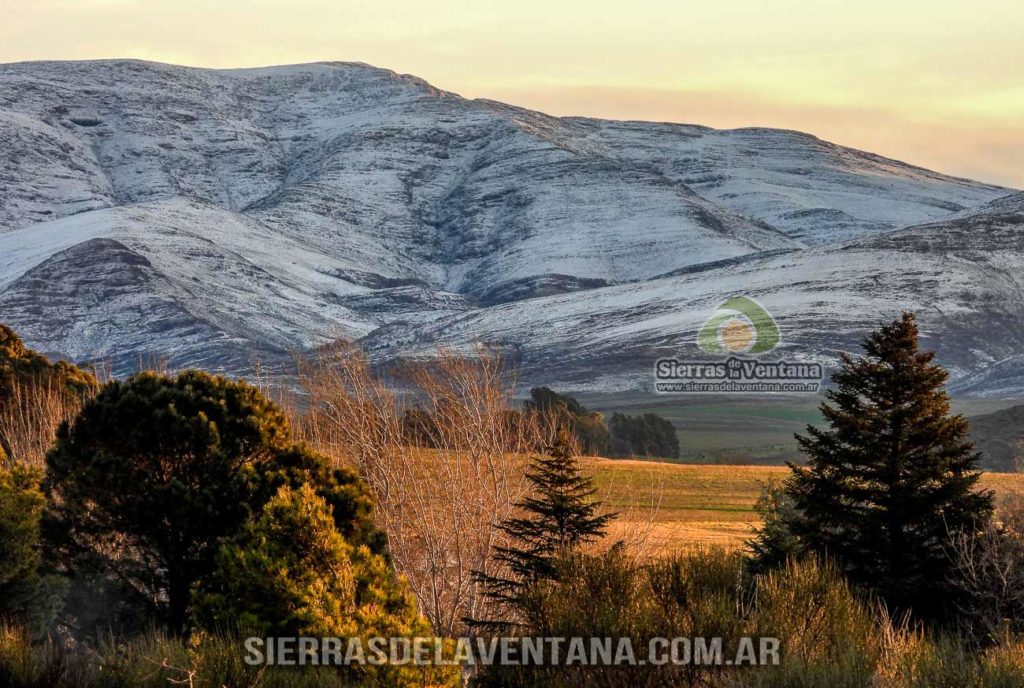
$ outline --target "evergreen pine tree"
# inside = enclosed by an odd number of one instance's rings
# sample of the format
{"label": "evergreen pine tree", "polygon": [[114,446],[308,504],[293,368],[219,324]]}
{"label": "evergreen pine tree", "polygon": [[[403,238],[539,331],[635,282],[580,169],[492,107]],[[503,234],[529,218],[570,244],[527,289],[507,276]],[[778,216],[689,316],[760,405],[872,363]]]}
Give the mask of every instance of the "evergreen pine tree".
{"label": "evergreen pine tree", "polygon": [[[581,474],[579,464],[572,452],[569,435],[563,430],[547,455],[537,458],[526,475],[532,487],[532,494],[517,505],[524,514],[505,521],[500,528],[509,538],[510,544],[496,548],[495,562],[505,573],[497,575],[476,572],[475,580],[483,586],[485,596],[505,611],[517,614],[523,611],[528,591],[536,582],[556,579],[560,559],[583,544],[600,538],[615,515],[599,513],[600,503],[592,499],[596,491],[591,479]],[[493,628],[511,625],[508,621],[475,621],[476,625]]]}
{"label": "evergreen pine tree", "polygon": [[[330,506],[337,529],[349,544],[384,553],[384,535],[371,523],[372,502],[357,475],[293,442],[286,416],[255,387],[198,371],[185,371],[171,378],[143,372],[125,381],[111,381],[85,405],[77,417],[60,428],[55,446],[48,454],[45,487],[48,499],[42,520],[45,564],[72,580],[67,613],[78,628],[129,628],[159,624],[175,634],[186,632],[191,624],[192,589],[211,575],[223,539],[233,537],[285,485],[296,488],[308,483]],[[105,601],[111,597],[125,601],[122,606]]]}
{"label": "evergreen pine tree", "polygon": [[746,542],[749,552],[747,563],[748,572],[759,574],[783,567],[789,560],[800,557],[802,548],[801,543],[793,531],[793,524],[799,517],[799,513],[785,483],[773,478],[762,486],[760,495],[754,505],[754,510],[760,518],[762,526],[755,528],[754,537]]}
{"label": "evergreen pine tree", "polygon": [[794,466],[787,486],[799,513],[792,528],[807,549],[836,557],[852,580],[868,588],[898,610],[913,610],[922,618],[936,618],[941,613],[942,593],[950,568],[947,547],[951,534],[974,528],[991,518],[992,493],[976,491],[978,455],[967,438],[969,427],[962,415],[950,415],[949,397],[942,388],[949,374],[933,362],[934,354],[918,349],[918,330],[914,316],[905,312],[902,317],[873,333],[862,343],[867,355],[858,359],[844,354],[841,368],[832,378],[838,387],[828,391],[821,409],[830,429],[808,428],[808,436],[796,436],[810,463],[805,467]]}

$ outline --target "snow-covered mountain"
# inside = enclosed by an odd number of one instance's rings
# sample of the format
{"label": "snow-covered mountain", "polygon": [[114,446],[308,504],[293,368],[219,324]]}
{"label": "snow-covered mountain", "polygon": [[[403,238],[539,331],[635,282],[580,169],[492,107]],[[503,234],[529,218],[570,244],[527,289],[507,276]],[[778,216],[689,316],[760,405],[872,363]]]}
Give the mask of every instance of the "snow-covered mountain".
{"label": "snow-covered mountain", "polygon": [[856,351],[860,340],[883,319],[894,319],[904,308],[919,313],[926,346],[939,351],[941,362],[950,368],[956,393],[1016,397],[1024,388],[1024,193],[980,207],[974,214],[806,250],[764,254],[688,270],[682,274],[575,294],[540,298],[457,314],[396,331],[383,329],[367,338],[380,351],[399,349],[424,355],[439,346],[458,347],[475,338],[509,346],[536,375],[567,388],[585,387],[600,379],[606,388],[640,388],[651,384],[653,360],[682,352],[692,358],[707,358],[696,349],[696,333],[721,301],[739,292],[757,299],[777,319],[784,339],[778,351],[783,356],[832,364],[841,351]]}
{"label": "snow-covered mountain", "polygon": [[1024,334],[1020,325],[1024,203],[1010,190],[946,176],[826,142],[802,133],[765,129],[717,130],[698,126],[553,117],[495,102],[463,99],[411,77],[359,64],[329,63],[247,70],[204,70],[133,61],[0,64],[0,318],[41,350],[78,359],[107,359],[123,370],[151,357],[167,357],[172,365],[244,370],[253,354],[273,360],[336,338],[362,339],[381,358],[485,341],[513,350],[531,374],[579,388],[647,386],[653,358],[691,344],[696,330],[721,298],[741,292],[758,298],[777,316],[792,351],[829,361],[881,318],[906,307],[920,310],[925,329],[965,392],[1003,394],[1024,391]]}

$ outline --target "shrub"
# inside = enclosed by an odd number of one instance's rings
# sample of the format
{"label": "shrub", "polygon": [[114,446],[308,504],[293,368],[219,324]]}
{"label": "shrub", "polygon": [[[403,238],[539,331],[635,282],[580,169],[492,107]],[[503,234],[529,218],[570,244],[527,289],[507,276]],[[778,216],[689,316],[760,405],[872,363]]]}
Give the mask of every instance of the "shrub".
{"label": "shrub", "polygon": [[6,688],[78,688],[89,685],[89,672],[82,662],[77,661],[66,652],[62,646],[49,640],[38,642],[21,626],[0,623],[0,684]]}
{"label": "shrub", "polygon": [[217,567],[208,580],[200,583],[196,593],[196,615],[208,629],[229,628],[235,623],[261,635],[290,636],[311,635],[336,631],[339,636],[353,635],[355,627],[350,611],[355,605],[355,586],[353,549],[335,529],[330,508],[307,484],[296,490],[284,485],[264,506],[262,512],[228,543],[221,547],[216,558]]}
{"label": "shrub", "polygon": [[778,666],[757,668],[742,685],[752,687],[819,686],[860,688],[871,684],[879,654],[876,636],[878,617],[872,608],[860,600],[834,565],[811,558],[802,562],[790,562],[784,567],[758,577],[755,582],[755,596],[747,624],[747,633],[754,636],[775,637],[781,639],[781,661]]}
{"label": "shrub", "polygon": [[382,555],[371,552],[366,545],[352,546],[337,530],[330,505],[307,484],[295,489],[284,485],[249,524],[218,552],[216,572],[196,591],[197,615],[208,629],[242,627],[255,633],[277,636],[397,637],[428,636],[431,630],[416,610],[415,602]]}
{"label": "shrub", "polygon": [[953,593],[949,600],[955,608],[958,626],[974,644],[981,646],[1002,642],[1008,633],[1024,633],[1024,499],[1018,496],[1006,500],[997,513],[997,518],[979,533],[954,533],[951,537],[951,555],[953,566],[949,580]]}
{"label": "shrub", "polygon": [[979,670],[979,685],[983,688],[1018,688],[1021,684],[1024,673],[1024,639],[1017,638],[1008,640],[1002,644],[985,652],[981,658]]}
{"label": "shrub", "polygon": [[344,674],[333,667],[253,666],[246,664],[241,638],[235,636],[198,634],[188,641],[152,631],[128,641],[107,637],[94,652],[69,652],[54,642],[32,643],[24,632],[15,627],[0,626],[0,684],[6,688],[167,688],[171,686],[188,686],[197,688],[258,686],[262,688],[382,688],[388,684]]}
{"label": "shrub", "polygon": [[[366,545],[352,546],[338,532],[329,504],[307,484],[295,489],[285,485],[264,506],[261,513],[218,551],[216,572],[196,591],[196,616],[210,629],[243,628],[247,634],[263,637],[322,637],[353,638],[432,637],[431,628],[419,614],[404,584],[381,554],[374,554]],[[437,667],[365,666],[335,668],[349,680],[391,686],[456,684],[461,674],[457,668]]]}
{"label": "shrub", "polygon": [[6,399],[6,393],[17,383],[44,383],[53,380],[72,393],[85,394],[97,385],[95,376],[65,361],[51,363],[47,358],[28,348],[11,328],[0,323],[0,406]]}
{"label": "shrub", "polygon": [[[744,633],[742,555],[720,549],[703,549],[651,562],[636,561],[620,544],[605,551],[596,553],[570,552],[558,559],[556,577],[535,582],[524,596],[528,609],[521,631],[524,636],[612,639],[613,656],[619,638],[629,638],[637,659],[645,659],[651,638],[698,637],[736,638]],[[640,666],[556,666],[488,667],[476,680],[478,686],[619,686],[633,688],[648,686],[707,686],[721,670],[713,667],[658,665]]]}
{"label": "shrub", "polygon": [[36,469],[16,464],[6,469],[0,468],[0,619],[22,623],[35,635],[41,634],[49,625],[57,611],[63,592],[62,581],[53,577],[41,576],[39,570],[39,522],[44,506],[44,497],[40,487],[41,473]]}
{"label": "shrub", "polygon": [[[523,605],[528,608],[527,621],[521,628],[524,637],[599,638],[631,638],[635,648],[644,648],[651,637],[658,635],[659,612],[647,586],[644,567],[628,557],[621,547],[614,547],[600,554],[569,552],[557,561],[558,575],[554,578],[535,582],[523,595]],[[664,670],[624,666],[494,666],[487,667],[473,683],[480,688],[546,688],[550,686],[586,686],[595,685],[637,688],[650,685],[667,685],[659,682],[666,678]]]}
{"label": "shrub", "polygon": [[773,478],[761,486],[760,494],[754,505],[754,509],[761,519],[761,526],[755,528],[754,537],[746,542],[750,554],[748,566],[752,573],[763,573],[783,566],[789,560],[797,557],[803,551],[800,541],[793,531],[793,527],[799,516],[794,500],[788,492],[784,483]]}
{"label": "shrub", "polygon": [[718,548],[698,548],[683,554],[660,559],[649,565],[647,572],[650,590],[663,616],[662,629],[675,635],[715,637],[737,637],[742,627],[741,612],[750,593],[748,582],[743,574],[743,559],[741,553]]}

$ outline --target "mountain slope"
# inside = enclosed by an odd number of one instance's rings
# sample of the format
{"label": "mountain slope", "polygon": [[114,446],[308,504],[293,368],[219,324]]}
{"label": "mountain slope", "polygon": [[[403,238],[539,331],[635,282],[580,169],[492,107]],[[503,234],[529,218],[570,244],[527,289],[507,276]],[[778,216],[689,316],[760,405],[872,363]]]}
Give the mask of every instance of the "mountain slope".
{"label": "mountain slope", "polygon": [[[439,288],[500,300],[501,289],[550,274],[610,282],[640,279],[684,265],[799,244],[785,235],[704,200],[683,185],[647,170],[537,134],[535,128],[502,116],[492,108],[441,92],[416,79],[358,65],[311,65],[260,70],[208,71],[132,62],[17,64],[0,68],[0,108],[18,116],[3,140],[5,156],[31,145],[46,159],[33,165],[46,179],[84,159],[92,186],[88,193],[76,185],[50,191],[34,175],[18,174],[5,198],[5,229],[18,229],[47,218],[22,198],[46,202],[58,217],[88,206],[123,205],[181,196],[247,215],[356,268],[390,279],[419,279]],[[79,142],[79,148],[48,144],[49,138]]]}
{"label": "mountain slope", "polygon": [[971,427],[971,440],[982,454],[982,465],[988,470],[999,472],[1018,472],[1024,463],[1024,405],[1016,405],[1008,408],[986,414],[973,416],[969,419]]}
{"label": "mountain slope", "polygon": [[895,231],[837,245],[748,259],[636,284],[611,287],[582,294],[557,296],[453,315],[403,330],[379,330],[367,340],[382,355],[395,349],[423,357],[438,346],[467,347],[475,340],[487,341],[515,352],[530,376],[572,387],[619,389],[651,388],[654,361],[660,356],[673,355],[707,358],[696,349],[696,333],[720,301],[739,292],[755,298],[773,314],[783,332],[780,354],[833,365],[840,352],[857,350],[860,339],[882,319],[896,317],[903,308],[919,313],[925,345],[939,350],[940,362],[951,369],[955,392],[1012,396],[1024,389],[1024,264],[1024,194],[1018,194],[980,209],[976,214]]}
{"label": "mountain slope", "polygon": [[[960,289],[984,293],[992,302],[972,303],[939,285],[943,303],[986,323],[1004,307],[1011,318],[1016,248],[999,248],[987,263],[971,242],[969,222],[992,223],[1008,190],[942,175],[789,131],[757,129],[722,131],[696,126],[554,117],[494,102],[467,100],[411,77],[359,64],[328,63],[244,70],[205,70],[133,61],[0,64],[0,319],[20,330],[36,348],[77,358],[111,358],[122,371],[146,357],[169,356],[173,364],[241,370],[251,354],[277,360],[335,337],[361,338],[383,358],[482,338],[508,344],[538,371],[554,371],[579,385],[643,384],[651,353],[682,344],[723,294],[750,293],[812,333],[829,322],[831,335],[805,343],[826,344],[825,359],[888,308],[933,306],[928,298],[949,271]],[[957,375],[977,394],[992,388],[981,363],[1005,365],[1022,349],[1010,335],[957,356]],[[965,325],[942,319],[935,334],[957,331]],[[902,250],[915,254],[912,270],[898,260]]]}
{"label": "mountain slope", "polygon": [[[462,297],[406,285],[367,287],[337,277],[348,265],[276,233],[251,218],[202,203],[176,198],[76,215],[0,235],[0,312],[32,341],[45,342],[44,350],[82,358],[109,358],[128,367],[142,357],[169,356],[174,364],[217,363],[238,368],[240,350],[280,357],[328,339],[362,337],[389,320],[396,308],[403,320],[414,322],[421,312],[435,317],[466,306]],[[150,299],[176,309],[174,327],[152,315]],[[140,269],[130,290],[119,279],[118,265],[131,265]],[[196,329],[219,333],[207,339],[192,337]],[[118,298],[138,298],[144,305],[132,305]]]}

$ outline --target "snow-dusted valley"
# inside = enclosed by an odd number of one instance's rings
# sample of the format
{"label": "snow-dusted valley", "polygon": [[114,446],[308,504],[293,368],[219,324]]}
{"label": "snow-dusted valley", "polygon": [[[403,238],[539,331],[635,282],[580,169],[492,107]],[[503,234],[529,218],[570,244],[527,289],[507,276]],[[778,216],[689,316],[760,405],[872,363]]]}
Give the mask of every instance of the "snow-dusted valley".
{"label": "snow-dusted valley", "polygon": [[173,365],[244,371],[254,355],[270,363],[336,338],[360,339],[375,356],[430,355],[440,347],[501,346],[523,365],[523,380],[577,389],[647,389],[656,356],[693,350],[695,332],[720,300],[735,294],[750,294],[777,316],[787,355],[831,361],[878,321],[908,307],[919,312],[927,341],[953,373],[956,392],[1013,397],[1024,393],[1024,193],[935,173],[789,131],[558,118],[489,101],[467,100],[410,77],[359,64],[322,64],[246,70],[203,70],[132,61],[0,64],[0,318],[39,350],[80,360],[111,360],[121,371],[157,357]]}

